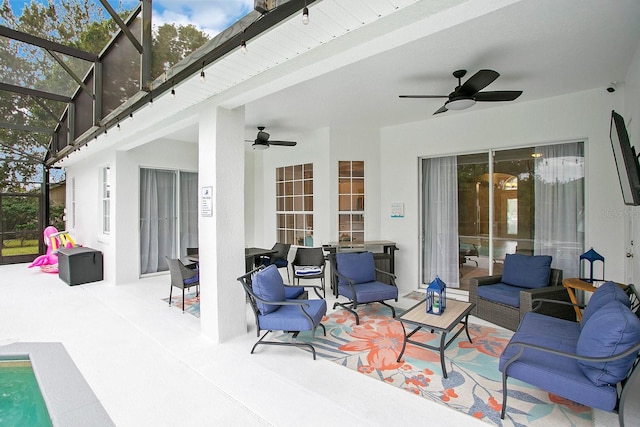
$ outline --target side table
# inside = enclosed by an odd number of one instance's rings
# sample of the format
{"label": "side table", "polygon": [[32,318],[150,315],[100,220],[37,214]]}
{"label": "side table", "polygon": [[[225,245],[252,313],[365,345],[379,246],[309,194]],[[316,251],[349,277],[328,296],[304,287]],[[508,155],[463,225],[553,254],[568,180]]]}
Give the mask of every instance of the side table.
{"label": "side table", "polygon": [[[593,292],[598,288],[591,283],[592,282],[585,281],[579,278],[568,278],[563,280],[562,284],[566,288],[571,301],[574,304],[578,304],[575,294],[575,290],[579,290],[589,292]],[[579,322],[582,320],[582,313],[579,307],[575,306],[576,317]],[[617,283],[624,291],[629,286]]]}

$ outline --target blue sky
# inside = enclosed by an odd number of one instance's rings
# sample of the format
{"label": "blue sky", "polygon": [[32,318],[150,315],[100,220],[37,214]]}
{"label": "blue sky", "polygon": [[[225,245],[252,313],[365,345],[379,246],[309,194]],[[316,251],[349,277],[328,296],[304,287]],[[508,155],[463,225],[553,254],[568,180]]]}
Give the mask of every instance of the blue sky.
{"label": "blue sky", "polygon": [[[209,35],[214,36],[248,13],[253,9],[254,0],[153,0],[153,25],[157,26],[167,23],[174,23],[183,25],[192,24]],[[108,1],[118,11],[121,7],[130,8],[137,4],[139,0],[110,0]],[[14,12],[18,17],[25,4],[30,4],[31,0],[9,0]],[[47,4],[48,0],[32,0],[39,3]],[[99,0],[94,1],[101,7]]]}

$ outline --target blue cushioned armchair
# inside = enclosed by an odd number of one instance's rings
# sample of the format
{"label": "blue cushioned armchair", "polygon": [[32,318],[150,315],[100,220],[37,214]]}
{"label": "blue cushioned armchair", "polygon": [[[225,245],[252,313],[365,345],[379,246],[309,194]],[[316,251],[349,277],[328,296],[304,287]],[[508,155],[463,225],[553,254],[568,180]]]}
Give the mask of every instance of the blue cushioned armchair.
{"label": "blue cushioned armchair", "polygon": [[[570,301],[568,291],[562,285],[562,270],[551,268],[552,257],[544,255],[534,256],[519,254],[506,254],[502,275],[497,275],[473,278],[469,283],[469,301],[476,304],[471,314],[482,319],[511,330],[515,331],[525,313],[533,310],[533,299],[544,299]],[[540,313],[569,320],[575,320],[575,312],[572,307],[563,305],[545,305]]]}
{"label": "blue cushioned armchair", "polygon": [[[540,314],[534,311],[526,313],[517,330],[505,348],[500,358],[499,368],[502,373],[503,391],[502,420],[507,415],[508,407],[507,379],[511,377],[583,405],[607,411],[618,411],[620,427],[625,425],[625,415],[633,417],[633,412],[625,414],[625,403],[637,393],[639,379],[640,321],[638,317],[638,296],[632,284],[627,288],[628,294],[615,283],[607,282],[595,291],[586,307],[581,324]],[[567,302],[545,300],[543,304],[574,306]],[[634,401],[627,406],[638,408]],[[638,421],[636,414],[634,424]]]}
{"label": "blue cushioned armchair", "polygon": [[[359,316],[355,310],[359,304],[365,304],[373,302],[377,302],[391,308],[393,317],[395,317],[395,308],[383,301],[393,299],[398,302],[398,289],[395,282],[395,275],[375,268],[373,254],[369,252],[344,252],[330,255],[331,268],[337,284],[337,294],[348,299],[348,303],[335,302],[334,307],[341,306],[354,314],[357,324],[359,324]],[[390,284],[379,282],[376,273],[389,278]]]}
{"label": "blue cushioned armchair", "polygon": [[[327,308],[325,299],[295,299],[304,287],[297,286],[285,286],[275,264],[265,267],[261,266],[237,279],[243,286],[254,313],[259,340],[255,344],[251,350],[252,354],[258,345],[287,345],[310,348],[315,361],[316,357],[315,349],[311,344],[294,341],[300,331],[311,331],[314,337],[316,328],[320,326],[326,336],[326,330],[321,321],[326,313]],[[293,334],[293,340],[288,342],[274,341],[265,341],[266,335],[275,330],[288,332]],[[261,331],[266,331],[261,338],[260,335]],[[322,288],[310,285],[305,287]],[[318,295],[319,291],[314,289]]]}

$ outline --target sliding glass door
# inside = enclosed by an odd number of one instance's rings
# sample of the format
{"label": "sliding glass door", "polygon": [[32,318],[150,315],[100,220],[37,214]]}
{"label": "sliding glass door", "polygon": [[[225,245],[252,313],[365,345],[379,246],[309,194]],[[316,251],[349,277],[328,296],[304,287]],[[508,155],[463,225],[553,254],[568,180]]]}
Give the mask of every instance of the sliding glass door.
{"label": "sliding glass door", "polygon": [[186,255],[186,247],[198,247],[197,214],[197,173],[140,168],[140,274],[146,274],[169,270],[166,257],[174,258]]}
{"label": "sliding glass door", "polygon": [[[423,283],[429,283],[437,273],[451,287],[467,288],[470,278],[492,274],[500,274],[506,254],[517,253],[532,255],[547,254],[553,256],[553,267],[562,269],[565,277],[579,277],[579,256],[584,250],[584,157],[582,142],[562,144],[494,151],[475,154],[426,159],[422,161],[423,180],[422,187],[423,208],[422,212],[423,244],[422,251]],[[434,168],[443,161],[455,165],[456,174],[441,172],[433,174]],[[446,204],[442,198],[434,198],[434,188],[445,193],[456,192],[457,198],[448,198]]]}

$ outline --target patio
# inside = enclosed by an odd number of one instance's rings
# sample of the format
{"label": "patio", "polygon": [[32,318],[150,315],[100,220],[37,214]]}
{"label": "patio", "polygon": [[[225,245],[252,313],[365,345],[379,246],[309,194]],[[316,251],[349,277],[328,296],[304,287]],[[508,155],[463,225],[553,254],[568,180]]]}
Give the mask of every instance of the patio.
{"label": "patio", "polygon": [[[169,277],[164,275],[116,286],[101,282],[69,287],[55,275],[45,274],[36,269],[27,269],[26,264],[1,266],[0,345],[12,342],[62,342],[116,425],[121,426],[234,425],[252,426],[265,425],[362,425],[373,426],[408,425],[428,415],[430,419],[447,419],[447,425],[463,426],[486,425],[480,421],[349,370],[327,360],[312,360],[307,353],[289,348],[269,348],[251,356],[248,351],[255,340],[255,328],[250,322],[247,334],[222,344],[213,344],[201,335],[199,319],[168,305],[160,299],[167,297]],[[616,416],[596,411],[595,426],[617,426]],[[397,305],[406,308],[416,301],[402,300]],[[309,417],[310,409],[317,411],[311,422]]]}

